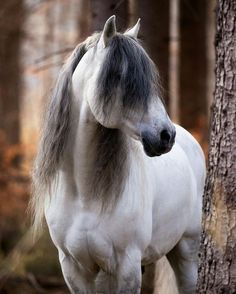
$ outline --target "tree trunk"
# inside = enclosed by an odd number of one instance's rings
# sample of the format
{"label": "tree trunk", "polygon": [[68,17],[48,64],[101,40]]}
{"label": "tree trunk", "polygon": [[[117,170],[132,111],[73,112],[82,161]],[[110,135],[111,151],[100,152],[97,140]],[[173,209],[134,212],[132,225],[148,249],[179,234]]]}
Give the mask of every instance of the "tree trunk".
{"label": "tree trunk", "polygon": [[20,110],[21,132],[21,142],[28,148],[24,156],[24,168],[27,167],[31,168],[33,157],[39,138],[45,105],[50,95],[50,88],[52,87],[62,65],[66,58],[72,51],[78,43],[88,36],[86,24],[86,16],[81,20],[79,18],[82,13],[82,9],[86,9],[85,0],[78,0],[42,1],[29,0],[24,1],[26,12],[24,23],[24,37],[21,44],[22,80],[22,89]]}
{"label": "tree trunk", "polygon": [[166,101],[168,107],[168,79],[169,57],[169,1],[160,1],[154,0],[150,1],[138,0],[130,0],[130,13],[132,21],[133,22],[137,21],[138,18],[141,18],[141,26],[139,36],[143,41],[144,39],[144,44],[147,49],[147,51],[157,66],[159,71],[162,85],[164,90],[163,95]]}
{"label": "tree trunk", "polygon": [[79,6],[78,16],[77,14],[78,20],[78,42],[80,42],[87,38],[89,35],[90,13],[90,2],[87,0],[79,0],[78,3],[75,4]]}
{"label": "tree trunk", "polygon": [[203,226],[204,226],[201,245],[201,261],[199,270],[198,293],[236,293],[236,148],[236,56],[235,52],[236,44],[236,0],[218,0],[217,15],[216,40],[216,80],[215,95],[212,110],[211,132],[208,173],[205,190],[203,207],[204,206]]}
{"label": "tree trunk", "polygon": [[0,72],[0,130],[4,133],[5,139],[9,144],[17,144],[19,141],[19,112],[20,84],[20,63],[19,59],[20,53],[20,42],[22,34],[22,25],[24,12],[23,7],[23,0],[15,0],[13,1],[0,1],[0,63],[1,67]]}
{"label": "tree trunk", "polygon": [[175,123],[179,123],[180,119],[179,114],[179,60],[180,46],[179,23],[179,0],[172,0],[170,3],[170,30],[169,53],[169,79],[168,77],[169,83],[169,110],[171,118]]}
{"label": "tree trunk", "polygon": [[214,46],[215,28],[216,30],[215,23],[215,15],[214,11],[216,6],[216,0],[208,0],[207,3],[207,10],[206,31],[206,57],[207,69],[206,73],[207,77],[206,79],[207,83],[206,87],[207,113],[208,119],[210,116],[210,107],[212,103],[213,98],[213,94],[215,83],[215,76],[214,72],[215,62],[215,55],[213,54],[214,50]]}
{"label": "tree trunk", "polygon": [[102,30],[106,21],[110,16],[115,15],[116,15],[116,21],[117,29],[120,30],[124,30],[127,28],[128,22],[128,1],[112,0],[102,0],[104,1],[96,0],[91,0],[91,11],[92,15],[91,24],[91,32]]}
{"label": "tree trunk", "polygon": [[207,57],[206,52],[206,23],[207,1],[203,0],[189,0],[187,1],[180,1],[180,36],[181,40],[180,61],[180,119],[181,125],[190,130],[199,129],[206,129],[207,107],[206,90],[207,81],[206,78],[207,65],[206,60]]}

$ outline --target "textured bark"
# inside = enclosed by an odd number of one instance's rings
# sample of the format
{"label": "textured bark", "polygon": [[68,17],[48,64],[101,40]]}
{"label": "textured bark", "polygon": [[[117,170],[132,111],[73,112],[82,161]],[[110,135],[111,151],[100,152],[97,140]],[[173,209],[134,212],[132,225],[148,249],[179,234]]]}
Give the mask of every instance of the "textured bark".
{"label": "textured bark", "polygon": [[4,133],[6,140],[9,144],[15,144],[19,142],[19,116],[20,80],[20,43],[22,35],[23,10],[23,0],[13,0],[11,1],[0,1],[0,74],[0,128]]}
{"label": "textured bark", "polygon": [[203,231],[201,247],[201,261],[199,270],[198,293],[236,293],[236,148],[236,56],[235,52],[236,44],[236,0],[218,0],[217,15],[216,42],[216,80],[215,95],[212,109],[211,132],[208,173],[207,178],[204,197],[204,204]]}
{"label": "textured bark", "polygon": [[206,76],[207,74],[206,82],[207,80],[206,91],[207,105],[208,117],[210,117],[210,107],[212,103],[213,99],[213,95],[215,83],[215,76],[214,72],[215,64],[215,54],[213,54],[214,50],[215,50],[214,45],[215,32],[216,28],[215,23],[215,13],[214,13],[216,6],[216,0],[211,0],[207,1],[207,10],[206,31],[206,59],[207,67]]}

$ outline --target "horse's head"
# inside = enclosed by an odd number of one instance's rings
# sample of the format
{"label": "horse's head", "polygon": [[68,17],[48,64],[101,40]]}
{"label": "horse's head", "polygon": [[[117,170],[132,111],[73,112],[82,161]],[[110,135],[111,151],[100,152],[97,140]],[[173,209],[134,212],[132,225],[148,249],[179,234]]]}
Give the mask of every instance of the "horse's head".
{"label": "horse's head", "polygon": [[170,151],[174,143],[175,135],[175,128],[173,124],[170,120],[160,97],[158,83],[158,75],[154,64],[140,44],[137,39],[139,27],[139,21],[134,27],[122,34],[116,32],[115,17],[111,16],[107,21],[101,34],[97,36],[97,41],[91,45],[87,45],[87,50],[74,72],[73,77],[73,88],[75,97],[79,97],[80,102],[85,109],[90,109],[91,113],[91,118],[97,121],[106,128],[114,128],[119,129],[133,138],[141,141],[148,156],[156,156]]}

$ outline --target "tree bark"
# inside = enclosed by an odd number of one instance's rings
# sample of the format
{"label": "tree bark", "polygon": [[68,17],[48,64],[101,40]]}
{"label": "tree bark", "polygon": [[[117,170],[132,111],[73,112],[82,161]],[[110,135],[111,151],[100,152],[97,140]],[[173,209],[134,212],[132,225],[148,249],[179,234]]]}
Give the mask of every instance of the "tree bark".
{"label": "tree bark", "polygon": [[207,83],[206,88],[207,108],[208,114],[207,116],[210,117],[210,109],[212,102],[213,98],[213,94],[215,83],[215,76],[214,72],[215,64],[215,56],[213,53],[215,49],[214,47],[215,29],[216,31],[215,20],[215,15],[214,11],[216,6],[216,0],[210,0],[208,1],[207,2],[207,10],[206,31],[206,41],[207,39],[206,48],[206,59],[207,67],[206,74],[207,78],[206,79]]}
{"label": "tree bark", "polygon": [[211,131],[208,172],[204,196],[203,207],[203,232],[202,236],[199,273],[198,288],[198,293],[236,293],[236,148],[236,56],[235,52],[236,44],[236,0],[218,0],[217,14],[216,41],[215,39],[216,51],[216,81],[214,102],[212,108]]}

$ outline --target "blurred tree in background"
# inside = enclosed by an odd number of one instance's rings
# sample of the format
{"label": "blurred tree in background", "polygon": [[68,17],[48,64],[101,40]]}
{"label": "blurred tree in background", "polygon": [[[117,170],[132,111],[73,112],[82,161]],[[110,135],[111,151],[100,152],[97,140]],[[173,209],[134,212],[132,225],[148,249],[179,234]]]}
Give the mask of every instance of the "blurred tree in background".
{"label": "blurred tree in background", "polygon": [[20,49],[22,38],[24,14],[23,0],[15,0],[13,1],[0,1],[0,8],[1,13],[0,22],[0,62],[1,66],[0,77],[0,96],[5,98],[0,101],[1,105],[0,112],[0,129],[4,131],[5,139],[8,143],[14,144],[19,143],[20,138],[19,129],[20,122],[19,121],[21,86],[20,88],[21,79],[20,56]]}
{"label": "blurred tree in background", "polygon": [[[23,177],[18,171],[22,157],[20,145],[20,107],[22,75],[22,70],[20,62],[21,54],[21,43],[23,39],[24,4],[22,0],[13,0],[9,1],[1,1],[0,4],[0,198],[0,261],[2,252],[6,253],[13,245],[19,237],[21,226],[17,222],[22,212],[25,208],[25,204],[28,198],[28,178]],[[17,195],[22,199],[13,199]]]}

